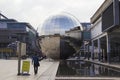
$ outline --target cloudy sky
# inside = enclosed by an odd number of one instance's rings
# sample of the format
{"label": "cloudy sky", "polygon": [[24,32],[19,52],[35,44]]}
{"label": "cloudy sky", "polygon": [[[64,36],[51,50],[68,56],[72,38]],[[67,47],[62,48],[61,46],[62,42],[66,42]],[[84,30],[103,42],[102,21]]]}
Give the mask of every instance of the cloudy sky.
{"label": "cloudy sky", "polygon": [[67,12],[73,15],[77,18],[78,18],[80,22],[89,22],[90,20],[90,18],[96,11],[104,1],[105,0],[0,0],[0,12],[1,12],[6,16],[9,18],[13,18],[21,22],[27,22],[31,24],[36,30],[38,26],[39,28],[40,26],[45,19],[49,16],[53,14],[56,14],[62,12]]}

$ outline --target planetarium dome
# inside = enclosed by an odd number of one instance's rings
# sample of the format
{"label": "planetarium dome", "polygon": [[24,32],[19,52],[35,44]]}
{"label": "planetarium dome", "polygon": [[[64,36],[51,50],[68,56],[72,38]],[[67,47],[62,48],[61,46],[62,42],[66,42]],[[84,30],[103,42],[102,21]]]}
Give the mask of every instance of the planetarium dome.
{"label": "planetarium dome", "polygon": [[63,14],[54,15],[49,17],[43,22],[42,27],[40,31],[40,35],[50,35],[59,34],[64,35],[65,31],[70,30],[70,29],[75,27],[80,26],[81,31],[82,29],[80,23],[75,17],[71,15],[66,13],[61,13]]}

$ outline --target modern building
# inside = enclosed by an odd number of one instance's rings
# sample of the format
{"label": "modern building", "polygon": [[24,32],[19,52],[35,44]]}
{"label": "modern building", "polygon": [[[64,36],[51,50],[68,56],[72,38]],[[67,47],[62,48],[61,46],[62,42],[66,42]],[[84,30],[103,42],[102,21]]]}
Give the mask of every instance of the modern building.
{"label": "modern building", "polygon": [[[37,31],[28,23],[24,22],[19,22],[13,19],[9,19],[2,14],[0,14],[0,54],[3,58],[4,55],[15,56],[16,56],[16,52],[13,50],[16,50],[17,46],[16,48],[16,41],[18,41],[22,42],[26,44],[26,51],[27,55],[31,54],[36,51],[38,51],[38,46],[37,48],[36,42],[38,35]],[[1,49],[7,49],[4,51]],[[13,49],[10,51],[11,50],[6,50],[9,49]]]}
{"label": "modern building", "polygon": [[96,12],[91,18],[91,30],[90,28],[91,32],[91,39],[92,49],[91,54],[92,60],[95,60],[103,62],[109,62],[107,63],[114,62],[120,62],[120,1],[118,0],[105,0],[104,2]]}
{"label": "modern building", "polygon": [[83,22],[85,23],[81,23],[82,27],[83,27],[82,36],[82,44],[80,48],[80,51],[79,56],[87,58],[90,58],[90,50],[89,52],[90,48],[90,44],[89,46],[91,38],[91,33],[89,29],[90,29],[91,25],[91,23],[87,22]]}

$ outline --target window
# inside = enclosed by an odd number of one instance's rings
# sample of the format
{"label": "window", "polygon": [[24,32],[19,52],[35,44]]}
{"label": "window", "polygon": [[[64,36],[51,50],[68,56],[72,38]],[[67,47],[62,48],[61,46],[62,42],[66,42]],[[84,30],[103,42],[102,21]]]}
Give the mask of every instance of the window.
{"label": "window", "polygon": [[113,8],[113,3],[103,12],[102,17],[102,31],[103,31],[111,27],[114,23]]}

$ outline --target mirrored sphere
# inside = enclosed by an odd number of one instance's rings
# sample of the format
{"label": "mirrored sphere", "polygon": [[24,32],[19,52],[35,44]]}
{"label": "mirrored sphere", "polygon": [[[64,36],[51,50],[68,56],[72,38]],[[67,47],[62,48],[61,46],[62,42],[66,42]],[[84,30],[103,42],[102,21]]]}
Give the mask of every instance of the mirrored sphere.
{"label": "mirrored sphere", "polygon": [[50,58],[55,59],[66,59],[70,56],[77,52],[79,46],[80,46],[79,42],[80,44],[81,36],[81,31],[82,29],[80,23],[73,15],[65,13],[61,13],[63,14],[54,15],[47,18],[42,25],[42,27],[40,33],[41,37],[40,42],[41,48],[43,55],[44,55]]}
{"label": "mirrored sphere", "polygon": [[75,26],[80,26],[80,24],[78,20],[73,16],[69,14],[67,14],[63,13],[65,14],[60,14],[51,16],[47,19],[46,19],[42,25],[41,32],[40,30],[40,35],[50,35],[59,34],[64,35],[65,33],[65,31],[70,30],[72,28],[77,27]]}

